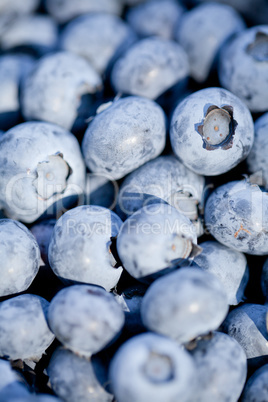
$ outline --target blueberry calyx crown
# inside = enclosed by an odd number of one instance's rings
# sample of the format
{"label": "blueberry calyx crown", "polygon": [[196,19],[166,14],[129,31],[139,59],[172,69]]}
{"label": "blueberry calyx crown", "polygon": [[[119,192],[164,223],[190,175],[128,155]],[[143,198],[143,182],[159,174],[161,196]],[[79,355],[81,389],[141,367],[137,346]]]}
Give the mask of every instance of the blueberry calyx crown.
{"label": "blueberry calyx crown", "polygon": [[65,161],[62,153],[59,152],[55,154],[48,156],[47,160],[38,163],[36,170],[36,176],[33,181],[33,185],[34,185],[39,198],[43,200],[46,200],[55,195],[64,192],[67,186],[68,179],[72,173],[72,169],[66,161]]}
{"label": "blueberry calyx crown", "polygon": [[172,381],[174,378],[174,370],[173,363],[171,359],[168,355],[162,354],[156,353],[158,352],[151,351],[148,356],[146,361],[143,367],[143,371],[147,379],[154,383],[160,383]]}
{"label": "blueberry calyx crown", "polygon": [[233,143],[233,139],[237,125],[238,125],[237,121],[233,119],[233,107],[229,105],[226,105],[220,108],[215,105],[213,105],[208,108],[204,119],[203,119],[201,124],[196,125],[197,132],[201,135],[203,142],[203,148],[207,150],[214,150],[220,148],[226,150],[232,147]]}

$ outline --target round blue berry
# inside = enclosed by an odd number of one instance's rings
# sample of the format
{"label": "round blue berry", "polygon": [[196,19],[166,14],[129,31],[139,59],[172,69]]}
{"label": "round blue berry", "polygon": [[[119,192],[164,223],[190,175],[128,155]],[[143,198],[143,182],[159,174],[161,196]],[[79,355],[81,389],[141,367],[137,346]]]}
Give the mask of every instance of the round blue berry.
{"label": "round blue berry", "polygon": [[165,117],[164,113],[161,107],[151,100],[139,97],[127,97],[115,101],[104,110],[97,114],[93,120],[89,125],[83,139],[82,148],[86,166],[93,172],[106,174],[108,178],[117,179],[124,177],[127,174],[157,156],[162,152],[165,145],[166,134]]}
{"label": "round blue berry", "polygon": [[214,276],[197,268],[192,268],[188,267],[179,269],[156,280],[148,289],[143,299],[141,309],[141,314],[144,325],[150,330],[170,337],[181,343],[189,342],[196,337],[217,329],[224,319],[228,311],[227,297],[218,279]]}
{"label": "round blue berry", "polygon": [[167,268],[173,268],[180,264],[184,263],[187,259],[192,258],[199,249],[196,244],[197,238],[194,226],[189,219],[173,207],[167,204],[149,204],[136,212],[123,223],[117,238],[117,251],[124,268],[134,277],[145,281],[147,276],[158,276],[161,272]]}
{"label": "round blue berry", "polygon": [[139,41],[128,49],[123,56],[118,59],[114,65],[111,74],[111,78],[112,84],[116,92],[133,95],[137,95],[146,97],[150,99],[155,99],[176,84],[181,83],[187,80],[189,73],[189,67],[187,55],[181,46],[177,43],[173,41],[155,37],[146,39]]}
{"label": "round blue berry", "polygon": [[246,105],[236,96],[222,88],[206,88],[193,93],[188,96],[177,106],[172,115],[170,134],[171,144],[174,152],[182,162],[190,169],[199,174],[211,176],[219,175],[231,169],[248,156],[254,141],[254,127],[252,117]]}
{"label": "round blue berry", "polygon": [[133,337],[122,345],[115,354],[110,367],[110,376],[114,393],[117,401],[122,402],[128,401],[133,402],[137,401],[142,402],[146,402],[150,400],[157,402],[167,401],[168,402],[178,400],[182,402],[190,401],[193,395],[195,380],[195,368],[191,357],[188,352],[181,348],[171,339],[152,333],[147,333]]}
{"label": "round blue berry", "polygon": [[81,206],[72,209],[64,214],[57,222],[55,226],[49,248],[49,263],[55,274],[65,281],[70,282],[80,282],[102,286],[108,291],[115,287],[122,273],[122,267],[117,267],[117,262],[114,257],[111,250],[112,242],[112,238],[117,236],[122,222],[120,218],[113,212],[105,208],[97,206]]}
{"label": "round blue berry", "polygon": [[71,133],[56,125],[42,122],[27,122],[13,127],[0,138],[0,188],[0,205],[8,217],[30,223],[42,216],[56,215],[65,208],[72,205],[84,192],[85,186],[85,166],[77,139]]}
{"label": "round blue berry", "polygon": [[28,294],[24,294],[4,301],[0,303],[0,356],[5,357],[11,360],[24,359],[38,361],[55,338],[54,334],[49,330],[46,319],[49,303],[44,299],[36,295]]}
{"label": "round blue berry", "polygon": [[50,328],[57,338],[67,348],[80,355],[89,357],[93,354],[101,350],[115,338],[120,332],[124,323],[124,312],[114,298],[113,295],[108,293],[103,289],[96,286],[84,285],[74,285],[61,290],[56,295],[51,302],[48,311],[48,323]]}
{"label": "round blue berry", "polygon": [[52,388],[57,395],[63,400],[67,402],[81,401],[86,402],[96,401],[101,402],[112,402],[113,398],[113,395],[109,394],[100,384],[97,379],[91,360],[86,358],[81,357],[64,348],[57,348],[53,354],[48,366],[47,370]]}

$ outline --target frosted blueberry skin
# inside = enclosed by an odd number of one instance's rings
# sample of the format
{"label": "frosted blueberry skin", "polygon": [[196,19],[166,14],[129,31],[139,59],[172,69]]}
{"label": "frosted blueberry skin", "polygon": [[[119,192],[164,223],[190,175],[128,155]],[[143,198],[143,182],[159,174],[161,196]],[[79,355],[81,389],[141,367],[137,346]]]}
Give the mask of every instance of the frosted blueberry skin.
{"label": "frosted blueberry skin", "polygon": [[111,74],[111,81],[115,91],[121,93],[132,95],[137,95],[146,97],[150,99],[156,99],[166,91],[176,84],[185,82],[189,74],[189,69],[188,58],[185,52],[181,46],[173,41],[160,38],[147,38],[139,41],[128,49],[114,64]]}
{"label": "frosted blueberry skin", "polygon": [[8,219],[0,219],[0,243],[1,265],[0,297],[15,294],[26,290],[30,285],[37,274],[40,263],[40,251],[38,245],[30,231],[25,226],[19,222]]}
{"label": "frosted blueberry skin", "polygon": [[189,402],[194,394],[194,388],[196,372],[192,359],[188,352],[181,348],[171,339],[152,333],[146,333],[134,337],[127,341],[119,348],[114,357],[110,366],[110,376],[113,390],[117,401],[122,402],[128,401],[131,402],[146,402],[150,400],[157,402],[167,401],[168,402],[174,401]]}
{"label": "frosted blueberry skin", "polygon": [[72,52],[87,59],[99,74],[103,74],[107,68],[109,63],[115,55],[127,49],[128,46],[135,41],[136,36],[130,27],[121,19],[117,16],[104,13],[94,13],[81,16],[70,22],[62,31],[60,39],[60,45],[62,49]]}
{"label": "frosted blueberry skin", "polygon": [[0,303],[0,356],[6,357],[11,360],[24,359],[37,361],[41,358],[45,351],[53,341],[55,337],[53,333],[49,330],[46,319],[49,303],[41,297],[30,294],[24,294],[4,301]]}
{"label": "frosted blueberry skin", "polygon": [[117,239],[117,251],[120,259],[124,267],[134,278],[142,280],[150,280],[147,276],[157,277],[165,269],[173,268],[191,258],[195,253],[200,251],[196,244],[197,238],[194,226],[189,219],[173,207],[167,204],[150,204],[136,212],[124,222],[119,232]]}
{"label": "frosted blueberry skin", "polygon": [[113,212],[105,208],[97,206],[81,206],[72,209],[64,214],[57,222],[55,226],[49,248],[49,263],[55,274],[63,280],[71,283],[75,282],[79,282],[98,285],[104,288],[108,291],[115,287],[122,273],[122,267],[117,267],[117,263],[111,251],[111,238],[116,237],[122,223],[121,219]]}
{"label": "frosted blueberry skin", "polygon": [[114,396],[110,394],[101,386],[96,377],[91,360],[78,356],[70,351],[63,348],[58,348],[53,354],[47,369],[51,385],[54,392],[63,400],[67,402],[112,402]]}
{"label": "frosted blueberry skin", "polygon": [[1,14],[6,13],[11,13],[24,14],[34,12],[35,10],[38,6],[40,2],[40,0],[26,0],[22,2],[21,0],[15,0],[11,1],[1,0],[0,3],[0,12]]}
{"label": "frosted blueberry skin", "polygon": [[22,112],[26,120],[42,120],[57,124],[69,130],[71,129],[76,119],[81,101],[81,97],[86,94],[93,94],[99,90],[102,84],[100,76],[87,61],[83,58],[70,52],[63,51],[48,55],[40,59],[33,70],[23,82],[21,100]]}
{"label": "frosted blueberry skin", "polygon": [[77,139],[71,133],[56,125],[42,122],[27,122],[16,126],[5,133],[0,139],[0,203],[4,212],[8,217],[30,223],[34,222],[41,216],[53,216],[65,208],[72,205],[79,195],[84,194],[85,184],[85,166]]}
{"label": "frosted blueberry skin", "polygon": [[142,37],[152,36],[156,35],[165,39],[173,39],[175,26],[185,10],[180,4],[173,0],[151,0],[130,9],[128,11],[126,15],[126,20],[135,31]]}
{"label": "frosted blueberry skin", "polygon": [[76,0],[75,2],[72,0],[45,0],[45,4],[48,11],[58,23],[63,24],[80,15],[89,13],[104,12],[112,14],[120,15],[123,7],[123,2],[116,0]]}
{"label": "frosted blueberry skin", "polygon": [[243,30],[246,26],[242,18],[232,7],[222,4],[209,3],[198,6],[183,15],[179,22],[175,37],[187,54],[189,59],[190,71],[191,76],[198,82],[203,82],[208,78],[216,58],[220,49],[226,40],[234,34]]}
{"label": "frosted blueberry skin", "polygon": [[264,255],[268,253],[268,200],[267,193],[261,191],[258,185],[252,184],[245,180],[230,182],[219,187],[210,195],[205,207],[205,225],[212,235],[221,243],[235,250],[255,255]]}
{"label": "frosted blueberry skin", "polygon": [[34,64],[34,59],[28,55],[20,54],[9,54],[0,56],[0,82],[1,86],[0,99],[0,129],[7,130],[17,124],[21,118],[20,113],[19,90],[19,86],[24,76],[30,71]]}
{"label": "frosted blueberry skin", "polygon": [[196,268],[187,267],[168,274],[156,280],[149,288],[145,294],[141,307],[141,314],[143,323],[148,329],[170,337],[180,343],[188,342],[196,337],[217,329],[224,319],[228,311],[227,297],[219,280],[213,275]]}
{"label": "frosted blueberry skin", "polygon": [[76,285],[61,289],[51,301],[48,311],[48,323],[51,330],[64,346],[77,354],[88,357],[100,351],[118,336],[124,324],[124,313],[121,307],[116,301],[112,294],[107,293],[104,289],[95,286],[85,285]]}
{"label": "frosted blueberry skin", "polygon": [[[0,33],[1,49],[7,50],[26,46],[37,50],[37,54],[42,54],[55,49],[57,44],[58,36],[58,29],[54,20],[50,16],[39,14],[21,14],[19,15],[15,15],[9,16],[9,22],[4,31]],[[2,19],[6,18],[4,15]]]}
{"label": "frosted blueberry skin", "polygon": [[230,248],[215,241],[206,241],[201,244],[202,252],[194,258],[194,262],[203,270],[212,274],[218,277],[222,284],[227,296],[229,305],[236,305],[245,300],[244,292],[249,278],[249,272],[245,255],[238,251],[229,249]]}
{"label": "frosted blueberry skin", "polygon": [[252,149],[248,156],[247,161],[248,167],[254,178],[256,178],[258,183],[263,186],[268,190],[268,172],[267,168],[268,164],[268,113],[265,113],[255,121],[254,127],[255,129],[255,137]]}
{"label": "frosted blueberry skin", "polygon": [[38,222],[30,228],[31,233],[32,233],[36,240],[39,246],[42,260],[46,264],[48,264],[48,249],[49,245],[52,235],[54,227],[56,223],[56,219],[52,219],[48,220],[44,220],[40,222]]}
{"label": "frosted blueberry skin", "polygon": [[128,175],[121,185],[117,200],[117,210],[120,215],[125,218],[144,206],[153,203],[166,202],[176,208],[193,222],[196,227],[198,235],[202,233],[202,225],[199,219],[199,211],[198,204],[203,201],[203,196],[205,181],[203,177],[196,174],[187,168],[176,158],[171,156],[161,156],[147,163]]}
{"label": "frosted blueberry skin", "polygon": [[194,360],[197,376],[197,391],[192,397],[191,402],[237,402],[245,384],[247,373],[247,363],[246,356],[241,346],[232,338],[223,333],[215,332],[212,335],[196,341],[196,344],[190,352]]}
{"label": "frosted blueberry skin", "polygon": [[254,367],[261,365],[268,362],[268,334],[266,326],[266,319],[268,311],[268,306],[255,304],[245,304],[238,307],[231,311],[228,315],[222,326],[223,331],[240,343],[246,354],[249,364]]}
{"label": "frosted blueberry skin", "polygon": [[263,112],[268,110],[268,102],[267,98],[268,84],[267,58],[268,40],[268,25],[260,25],[243,31],[236,37],[228,42],[222,50],[220,57],[218,73],[220,82],[223,87],[229,90],[241,99],[248,107],[253,112]]}
{"label": "frosted blueberry skin", "polygon": [[119,179],[123,177],[146,162],[158,156],[163,150],[165,145],[166,135],[165,116],[161,107],[151,100],[140,97],[131,97],[120,99],[115,101],[104,110],[98,113],[88,127],[85,133],[82,144],[82,149],[86,165],[93,173],[102,173],[107,175],[112,179]]}
{"label": "frosted blueberry skin", "polygon": [[236,96],[222,88],[207,88],[198,91],[188,96],[177,106],[172,115],[170,131],[171,144],[174,152],[181,161],[190,169],[199,174],[207,176],[215,176],[226,172],[234,167],[248,156],[253,144],[254,138],[254,127],[252,117],[246,105]]}
{"label": "frosted blueberry skin", "polygon": [[249,379],[246,384],[242,395],[241,402],[263,402],[267,400],[268,400],[268,392],[267,388],[268,378],[268,364],[267,364],[257,370]]}

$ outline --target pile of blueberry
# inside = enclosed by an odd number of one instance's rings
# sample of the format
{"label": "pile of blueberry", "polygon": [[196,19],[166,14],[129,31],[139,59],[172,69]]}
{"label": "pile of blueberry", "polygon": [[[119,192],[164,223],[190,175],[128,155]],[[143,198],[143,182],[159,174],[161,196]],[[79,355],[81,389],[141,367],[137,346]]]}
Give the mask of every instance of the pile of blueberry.
{"label": "pile of blueberry", "polygon": [[268,16],[268,0],[0,0],[0,402],[268,402]]}

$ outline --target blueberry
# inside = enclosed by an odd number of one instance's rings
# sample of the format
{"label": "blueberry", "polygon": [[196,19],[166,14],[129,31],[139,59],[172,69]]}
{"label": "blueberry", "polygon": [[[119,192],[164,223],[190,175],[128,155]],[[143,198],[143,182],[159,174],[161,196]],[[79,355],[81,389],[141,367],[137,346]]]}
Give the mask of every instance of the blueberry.
{"label": "blueberry", "polygon": [[87,167],[94,173],[102,173],[113,179],[118,179],[123,177],[127,174],[158,155],[162,152],[165,145],[165,116],[163,110],[154,101],[139,97],[127,97],[115,101],[103,111],[97,114],[89,126],[85,134],[82,145],[83,153]]}
{"label": "blueberry", "polygon": [[30,285],[38,272],[40,261],[40,253],[38,245],[30,231],[22,224],[16,221],[5,219],[0,219],[0,243],[1,265],[0,297],[21,292],[27,289]]}
{"label": "blueberry", "polygon": [[227,297],[219,280],[211,274],[196,268],[182,268],[156,280],[149,288],[144,296],[141,308],[141,314],[144,325],[150,330],[169,336],[180,343],[188,342],[196,337],[218,328],[224,319],[228,311]]}
{"label": "blueberry", "polygon": [[34,60],[32,57],[22,54],[8,54],[0,56],[0,82],[1,86],[0,99],[0,126],[3,130],[7,130],[18,123],[20,119],[19,86],[24,76],[30,71],[34,64]]}
{"label": "blueberry", "polygon": [[198,204],[203,202],[203,196],[205,181],[203,177],[194,173],[183,165],[178,159],[173,156],[161,156],[149,162],[148,162],[136,170],[127,177],[122,184],[118,195],[117,204],[118,213],[124,217],[131,215],[136,211],[146,205],[165,201],[176,208],[193,222],[196,227],[198,235],[202,233],[202,225],[199,216],[199,211]]}
{"label": "blueberry", "polygon": [[46,7],[49,13],[60,23],[65,23],[74,18],[80,15],[88,13],[103,12],[114,14],[120,14],[123,6],[123,2],[116,0],[76,0],[75,2],[72,0],[45,0]]}
{"label": "blueberry", "polygon": [[48,249],[51,238],[56,221],[55,219],[51,219],[49,220],[45,220],[38,222],[30,228],[31,233],[33,234],[39,246],[41,254],[42,261],[46,264],[48,264]]}
{"label": "blueberry", "polygon": [[182,15],[185,9],[177,2],[173,0],[151,0],[130,9],[127,13],[126,20],[141,37],[152,36],[158,36],[167,39],[171,39],[173,38],[175,26]]}
{"label": "blueberry", "polygon": [[193,394],[195,379],[195,368],[192,359],[187,351],[179,347],[173,340],[151,333],[146,333],[134,337],[123,344],[116,353],[110,367],[110,374],[113,391],[118,402],[146,402],[149,400],[160,402],[164,401],[169,402],[174,401],[187,402],[191,401]]}
{"label": "blueberry", "polygon": [[41,297],[30,294],[24,294],[4,301],[0,303],[0,356],[8,358],[12,360],[22,359],[23,360],[27,359],[37,361],[41,358],[45,351],[54,339],[54,336],[47,326],[46,316],[49,303]]}
{"label": "blueberry", "polygon": [[268,306],[249,303],[240,306],[231,311],[228,315],[222,326],[224,332],[235,339],[243,348],[247,356],[248,364],[254,367],[261,365],[268,362],[268,334],[266,326],[266,319],[268,311]]}
{"label": "blueberry", "polygon": [[70,52],[57,52],[41,58],[34,69],[23,82],[22,91],[22,111],[26,120],[42,120],[58,124],[67,129],[71,129],[77,116],[77,110],[81,102],[81,96],[87,94],[94,94],[101,86],[101,80],[98,74],[85,59]]}
{"label": "blueberry", "polygon": [[111,238],[116,237],[122,222],[120,218],[113,212],[105,208],[96,206],[81,206],[72,209],[64,214],[56,223],[49,247],[49,263],[55,274],[64,280],[94,284],[104,287],[107,291],[116,286],[122,272],[122,267],[116,267],[117,263],[111,251]]}
{"label": "blueberry", "polygon": [[212,176],[221,174],[233,168],[240,162],[247,157],[253,144],[254,136],[254,129],[252,117],[248,109],[242,101],[231,93],[221,88],[207,88],[198,91],[188,96],[178,105],[173,113],[172,118],[170,132],[171,144],[174,152],[185,165],[190,169],[199,174]]}
{"label": "blueberry", "polygon": [[245,180],[243,181],[236,181],[227,183],[217,188],[210,196],[206,204],[205,211],[205,224],[212,235],[221,243],[235,250],[255,255],[262,255],[268,253],[268,235],[267,231],[268,225],[268,202],[267,193],[261,191],[259,187]]}
{"label": "blueberry", "polygon": [[255,372],[249,379],[247,382],[242,395],[241,402],[263,402],[268,400],[268,391],[267,387],[268,377],[268,363],[257,370]]}
{"label": "blueberry", "polygon": [[268,57],[268,25],[259,25],[243,31],[236,37],[232,40],[228,42],[221,52],[219,67],[219,78],[221,85],[229,90],[245,102],[245,103],[252,112],[262,112],[268,110],[268,101],[267,97],[268,85],[268,72],[266,68]]}
{"label": "blueberry", "polygon": [[112,294],[107,293],[104,289],[95,286],[85,285],[74,285],[61,290],[56,295],[52,300],[48,310],[48,323],[50,328],[57,338],[67,348],[80,355],[89,357],[93,354],[101,350],[115,338],[120,332],[124,323],[124,312],[114,298]]}
{"label": "blueberry", "polygon": [[0,138],[0,203],[6,215],[14,219],[18,219],[24,222],[33,222],[42,215],[54,215],[66,207],[72,205],[79,195],[84,194],[85,182],[85,168],[79,145],[75,137],[69,132],[60,127],[53,124],[40,122],[28,122],[13,127]]}
{"label": "blueberry", "polygon": [[221,47],[226,40],[234,34],[245,29],[245,24],[241,17],[232,7],[222,4],[209,3],[201,5],[184,14],[179,22],[176,34],[176,38],[180,44],[184,49],[189,57],[190,71],[191,76],[198,82],[204,82],[209,76],[211,69]]}
{"label": "blueberry", "polygon": [[152,99],[156,99],[166,91],[176,84],[186,81],[189,74],[189,67],[187,55],[181,46],[173,41],[160,38],[150,38],[141,40],[129,48],[115,63],[111,73],[111,82],[116,92],[121,92],[126,94],[143,96]]}
{"label": "blueberry", "polygon": [[135,34],[127,24],[117,16],[104,13],[94,13],[78,17],[69,23],[62,32],[60,40],[61,42],[61,47],[65,50],[73,52],[87,59],[99,74],[103,74],[113,57],[127,48],[136,38]]}
{"label": "blueberry", "polygon": [[217,276],[221,282],[227,295],[229,305],[236,305],[245,300],[244,292],[249,278],[249,272],[246,257],[240,251],[232,250],[226,246],[214,241],[206,241],[201,244],[202,250],[201,254],[195,257],[194,261],[200,268]]}
{"label": "blueberry", "polygon": [[150,204],[137,211],[123,223],[117,238],[117,251],[124,268],[135,278],[145,280],[149,275],[158,276],[164,269],[175,267],[196,254],[200,250],[196,244],[197,238],[194,226],[190,220],[173,207],[167,204]]}
{"label": "blueberry", "polygon": [[91,360],[78,356],[63,348],[58,348],[53,354],[48,367],[47,370],[52,388],[56,394],[66,402],[112,402],[113,396],[107,392],[105,390],[98,381],[94,372]]}
{"label": "blueberry", "polygon": [[22,46],[28,46],[40,51],[40,54],[50,51],[56,48],[58,32],[57,27],[53,19],[49,16],[38,14],[33,15],[31,14],[21,14],[21,15],[11,18],[8,25],[4,31],[0,34],[1,46],[3,50],[13,49]]}
{"label": "blueberry", "polygon": [[255,121],[255,136],[253,146],[251,151],[247,159],[248,166],[253,178],[261,185],[268,189],[268,172],[267,168],[268,162],[268,113],[265,113]]}
{"label": "blueberry", "polygon": [[196,368],[198,384],[196,394],[192,397],[191,402],[237,402],[242,391],[246,379],[247,371],[247,363],[245,354],[241,346],[231,337],[219,332],[214,332],[211,336],[198,340],[194,346],[191,352]]}

